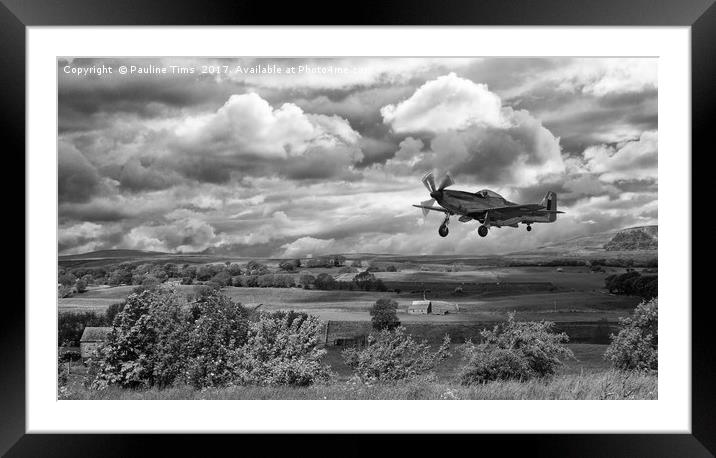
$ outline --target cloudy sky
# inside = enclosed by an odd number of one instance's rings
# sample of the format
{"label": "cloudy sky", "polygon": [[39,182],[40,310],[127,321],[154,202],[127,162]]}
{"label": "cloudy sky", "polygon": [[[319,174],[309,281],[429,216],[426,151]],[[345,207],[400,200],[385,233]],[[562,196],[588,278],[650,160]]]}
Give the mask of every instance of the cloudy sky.
{"label": "cloudy sky", "polygon": [[[657,65],[655,59],[553,58],[418,59],[388,58],[308,59],[59,59],[58,206],[60,255],[119,248],[179,252],[213,251],[246,256],[302,256],[329,253],[379,253],[494,254],[520,250],[579,235],[657,222]],[[567,211],[553,224],[537,224],[529,234],[523,227],[494,229],[483,239],[476,234],[477,223],[451,221],[449,237],[441,238],[436,232],[443,216],[431,213],[426,219],[413,205],[429,198],[419,178],[427,171],[450,172],[456,182],[453,188],[475,191],[487,187],[518,203],[538,202],[549,189],[558,193],[559,210]],[[137,67],[127,75],[117,72],[121,65]],[[202,73],[203,66],[217,66],[220,73]],[[112,74],[93,72],[102,65],[113,70]]]}

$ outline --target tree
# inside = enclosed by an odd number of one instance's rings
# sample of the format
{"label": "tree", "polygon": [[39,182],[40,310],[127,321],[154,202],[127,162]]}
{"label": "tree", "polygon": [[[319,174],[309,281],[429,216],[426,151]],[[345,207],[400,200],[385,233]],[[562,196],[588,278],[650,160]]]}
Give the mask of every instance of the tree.
{"label": "tree", "polygon": [[330,290],[335,289],[336,280],[330,275],[326,273],[320,273],[316,278],[314,282],[315,289],[326,290]]}
{"label": "tree", "polygon": [[182,371],[187,352],[182,337],[189,324],[186,308],[182,307],[183,301],[174,291],[163,289],[145,290],[139,294],[130,294],[123,309],[116,316],[106,344],[100,347],[98,360],[92,363],[92,370],[96,373],[91,385],[95,389],[101,389],[109,385],[117,385],[129,388],[135,388],[157,386],[162,387],[170,385]]}
{"label": "tree", "polygon": [[258,313],[249,311],[217,290],[201,285],[187,301],[172,290],[163,288],[130,295],[125,306],[117,314],[106,344],[99,349],[99,358],[90,362],[90,369],[93,376],[91,387],[98,389],[113,385],[129,388],[163,387],[186,383],[197,389],[219,386],[251,384],[270,385],[307,385],[331,376],[329,367],[320,362],[326,351],[320,348],[323,326],[317,318],[304,313],[290,312]]}
{"label": "tree", "polygon": [[166,274],[168,278],[175,278],[180,276],[179,273],[179,269],[177,265],[173,263],[165,263],[163,267],[163,269]]}
{"label": "tree", "polygon": [[237,276],[242,274],[242,270],[238,264],[233,263],[228,266],[228,271],[229,273],[232,277]]}
{"label": "tree", "polygon": [[196,279],[199,281],[207,281],[212,278],[215,274],[214,270],[208,265],[203,265],[198,268],[196,272]]}
{"label": "tree", "polygon": [[396,266],[391,264],[386,267],[386,271],[389,272],[397,272],[397,268]]}
{"label": "tree", "polygon": [[126,267],[120,265],[110,272],[108,280],[108,284],[111,286],[117,286],[123,284],[132,284],[132,272],[130,268]]}
{"label": "tree", "polygon": [[333,263],[335,267],[339,267],[343,266],[346,260],[346,258],[342,255],[336,255],[334,256],[333,257]]}
{"label": "tree", "polygon": [[368,290],[373,289],[374,283],[377,280],[374,274],[366,270],[357,274],[353,278],[353,283],[360,289],[364,290]]}
{"label": "tree", "polygon": [[569,340],[566,333],[553,333],[554,322],[516,322],[514,313],[510,313],[506,322],[497,325],[491,330],[485,330],[480,333],[484,341],[477,346],[468,340],[461,348],[465,364],[460,371],[459,378],[462,383],[468,385],[496,380],[518,379],[522,380],[554,374],[557,368],[563,364],[562,358],[574,358],[573,354],[564,344]]}
{"label": "tree", "polygon": [[396,313],[398,305],[396,301],[384,298],[375,302],[370,311],[372,325],[374,329],[379,330],[387,329],[391,330],[401,325]]}
{"label": "tree", "polygon": [[221,286],[221,287],[225,287],[230,285],[232,279],[230,273],[226,270],[222,270],[222,271],[213,276],[210,280],[211,281]]}
{"label": "tree", "polygon": [[74,274],[70,273],[66,273],[62,272],[58,277],[58,283],[61,285],[70,287],[74,285],[77,280],[77,278]]}
{"label": "tree", "polygon": [[75,286],[77,293],[82,293],[86,291],[87,287],[87,283],[84,279],[80,279],[76,281]]}
{"label": "tree", "polygon": [[269,273],[268,267],[254,260],[252,260],[247,263],[246,270],[248,275],[263,275]]}
{"label": "tree", "polygon": [[368,336],[368,345],[363,349],[352,348],[344,350],[342,354],[345,363],[353,370],[355,375],[365,382],[393,382],[412,378],[433,372],[439,363],[449,356],[450,338],[446,335],[441,345],[436,351],[432,352],[430,346],[426,340],[416,341],[406,331],[404,327],[399,327],[392,330],[385,329]]}
{"label": "tree", "polygon": [[617,335],[610,335],[611,342],[604,355],[605,359],[609,360],[615,368],[622,370],[658,370],[658,297],[647,301],[643,302],[638,305],[631,316],[620,320],[620,330]]}
{"label": "tree", "polygon": [[304,274],[299,276],[299,283],[304,287],[302,288],[308,289],[314,285],[316,278],[312,275],[308,274]]}

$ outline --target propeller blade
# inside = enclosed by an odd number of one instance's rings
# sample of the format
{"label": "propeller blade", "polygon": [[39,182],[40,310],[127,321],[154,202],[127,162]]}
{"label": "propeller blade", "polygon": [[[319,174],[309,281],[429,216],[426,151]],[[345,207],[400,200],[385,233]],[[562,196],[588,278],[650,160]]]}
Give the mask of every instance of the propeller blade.
{"label": "propeller blade", "polygon": [[437,190],[442,190],[454,184],[452,177],[447,173],[440,184],[440,185]]}
{"label": "propeller blade", "polygon": [[434,192],[435,190],[435,183],[434,179],[433,174],[432,172],[429,172],[425,174],[421,180],[428,190],[430,192]]}
{"label": "propeller blade", "polygon": [[[421,205],[424,207],[432,207],[435,202],[435,199],[431,199],[421,202]],[[425,208],[421,208],[422,212],[424,217],[426,217],[429,212],[429,210]]]}

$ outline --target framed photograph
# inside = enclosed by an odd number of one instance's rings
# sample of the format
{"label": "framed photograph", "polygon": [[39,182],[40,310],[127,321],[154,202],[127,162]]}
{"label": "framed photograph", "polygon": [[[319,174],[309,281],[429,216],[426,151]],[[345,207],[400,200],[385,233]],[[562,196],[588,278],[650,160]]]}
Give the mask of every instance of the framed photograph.
{"label": "framed photograph", "polygon": [[338,17],[328,3],[311,6],[321,14],[248,3],[223,3],[23,2],[3,0],[0,10],[5,122],[13,156],[25,158],[25,310],[7,308],[5,317],[2,450],[10,456],[41,455],[52,449],[64,454],[136,455],[136,440],[194,447],[182,433],[212,434],[211,450],[233,440],[227,433],[331,433],[323,443],[371,453],[352,433],[412,433],[403,451],[420,450],[426,434],[470,433],[499,446],[509,434],[528,452],[590,456],[713,456],[713,351],[706,339],[707,313],[692,306],[692,152],[706,141],[713,102],[716,9],[711,1],[606,3],[521,1],[387,6]]}

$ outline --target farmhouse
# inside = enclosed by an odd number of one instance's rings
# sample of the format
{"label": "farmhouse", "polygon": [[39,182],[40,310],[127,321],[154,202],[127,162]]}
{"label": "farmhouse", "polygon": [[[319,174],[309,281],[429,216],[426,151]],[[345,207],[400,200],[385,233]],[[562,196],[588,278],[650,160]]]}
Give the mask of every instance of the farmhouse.
{"label": "farmhouse", "polygon": [[419,301],[413,301],[408,307],[408,313],[413,314],[438,314],[442,315],[450,313],[455,313],[459,311],[459,308],[457,304],[441,301],[421,300]]}
{"label": "farmhouse", "polygon": [[80,353],[82,358],[88,358],[93,356],[95,351],[99,345],[105,342],[109,333],[113,329],[110,327],[85,327],[80,340]]}

